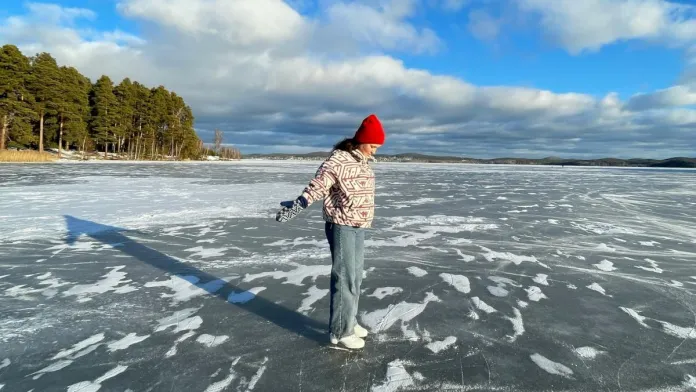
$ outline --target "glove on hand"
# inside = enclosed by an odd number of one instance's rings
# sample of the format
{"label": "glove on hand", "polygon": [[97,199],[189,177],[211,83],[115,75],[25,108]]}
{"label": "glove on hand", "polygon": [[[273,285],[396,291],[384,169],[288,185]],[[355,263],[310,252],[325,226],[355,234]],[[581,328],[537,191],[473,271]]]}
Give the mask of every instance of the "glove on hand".
{"label": "glove on hand", "polygon": [[276,217],[276,221],[284,223],[297,216],[300,212],[306,208],[308,204],[306,199],[300,195],[296,200],[292,201],[284,201],[279,204],[284,207],[277,213]]}

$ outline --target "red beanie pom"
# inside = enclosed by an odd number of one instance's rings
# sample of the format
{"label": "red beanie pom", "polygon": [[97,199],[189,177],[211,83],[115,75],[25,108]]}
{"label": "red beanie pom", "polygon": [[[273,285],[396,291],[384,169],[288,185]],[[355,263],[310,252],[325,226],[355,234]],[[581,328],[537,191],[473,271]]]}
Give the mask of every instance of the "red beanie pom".
{"label": "red beanie pom", "polygon": [[375,114],[371,114],[363,120],[353,139],[357,144],[373,144],[382,145],[385,141],[385,133],[381,123]]}

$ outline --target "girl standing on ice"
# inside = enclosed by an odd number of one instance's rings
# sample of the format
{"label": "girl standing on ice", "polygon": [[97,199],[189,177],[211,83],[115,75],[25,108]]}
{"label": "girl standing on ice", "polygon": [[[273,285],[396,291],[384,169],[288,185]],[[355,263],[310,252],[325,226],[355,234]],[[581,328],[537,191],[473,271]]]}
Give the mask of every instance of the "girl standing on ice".
{"label": "girl standing on ice", "polygon": [[312,180],[296,200],[280,203],[284,208],[277,213],[276,220],[284,223],[293,218],[315,201],[323,199],[323,215],[325,222],[325,232],[331,252],[332,262],[330,289],[330,320],[329,327],[331,344],[338,344],[351,349],[359,349],[365,346],[364,338],[369,332],[357,323],[357,316],[364,261],[364,243],[365,229],[371,228],[374,212],[375,177],[368,161],[385,142],[385,133],[379,119],[372,113],[364,119],[353,137],[345,139],[334,146],[332,153],[321,165]]}

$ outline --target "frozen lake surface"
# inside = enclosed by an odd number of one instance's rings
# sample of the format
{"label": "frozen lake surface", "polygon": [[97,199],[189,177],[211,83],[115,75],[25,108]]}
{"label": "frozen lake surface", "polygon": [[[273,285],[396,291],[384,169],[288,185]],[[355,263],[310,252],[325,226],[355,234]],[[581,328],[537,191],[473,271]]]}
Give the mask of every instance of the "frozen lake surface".
{"label": "frozen lake surface", "polygon": [[298,196],[320,162],[245,161],[229,163],[66,163],[46,165],[0,165],[0,391],[375,391],[696,391],[696,170],[673,170],[377,163],[376,227],[368,233],[360,322],[372,332],[363,351],[351,352],[329,348],[327,335],[330,264],[319,203],[285,226],[274,221],[279,202]]}

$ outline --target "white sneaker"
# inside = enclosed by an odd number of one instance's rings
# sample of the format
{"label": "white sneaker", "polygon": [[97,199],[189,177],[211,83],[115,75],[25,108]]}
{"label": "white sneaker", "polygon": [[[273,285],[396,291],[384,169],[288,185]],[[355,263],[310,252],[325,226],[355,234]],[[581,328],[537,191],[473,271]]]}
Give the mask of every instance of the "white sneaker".
{"label": "white sneaker", "polygon": [[[359,338],[364,338],[368,336],[368,331],[364,328],[358,324],[354,327],[354,334]],[[338,341],[332,333],[330,337],[332,345],[333,344],[337,344],[339,342]]]}
{"label": "white sneaker", "polygon": [[356,325],[354,328],[355,335],[360,338],[364,338],[368,336],[368,331],[364,328],[358,324],[356,324]]}
{"label": "white sneaker", "polygon": [[331,343],[337,345],[341,345],[346,348],[351,349],[362,349],[365,345],[365,341],[354,334],[353,335],[347,336],[340,339],[336,339],[334,335],[331,335]]}

